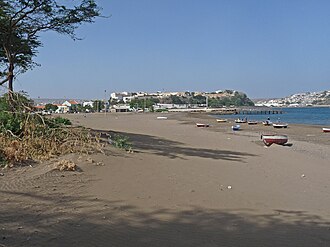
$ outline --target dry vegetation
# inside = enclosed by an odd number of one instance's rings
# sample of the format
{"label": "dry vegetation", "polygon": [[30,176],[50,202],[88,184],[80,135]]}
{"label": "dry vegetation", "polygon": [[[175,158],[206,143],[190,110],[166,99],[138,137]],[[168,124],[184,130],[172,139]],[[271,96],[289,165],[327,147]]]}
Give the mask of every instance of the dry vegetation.
{"label": "dry vegetation", "polygon": [[17,163],[21,163],[28,160],[45,160],[60,155],[71,153],[85,153],[87,154],[95,152],[102,152],[102,145],[100,144],[98,136],[92,134],[89,130],[82,127],[73,127],[63,126],[55,128],[51,128],[47,125],[38,125],[34,123],[30,123],[24,126],[24,133],[21,138],[8,133],[0,133],[0,154],[5,164],[11,166]]}
{"label": "dry vegetation", "polygon": [[[100,142],[99,135],[93,133],[88,129],[81,127],[71,127],[69,121],[63,118],[46,118],[38,114],[34,113],[31,107],[26,105],[26,98],[21,99],[19,95],[15,102],[15,111],[8,111],[1,109],[0,124],[0,156],[1,166],[10,166],[30,160],[45,160],[53,157],[70,153],[82,153],[89,154],[95,152],[102,152],[102,145]],[[7,104],[3,108],[10,108]],[[3,103],[8,101],[1,101]]]}

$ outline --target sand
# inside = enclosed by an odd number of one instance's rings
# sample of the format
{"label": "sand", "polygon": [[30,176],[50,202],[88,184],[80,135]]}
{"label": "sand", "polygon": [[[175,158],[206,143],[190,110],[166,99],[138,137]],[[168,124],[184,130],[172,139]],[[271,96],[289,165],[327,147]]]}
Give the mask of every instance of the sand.
{"label": "sand", "polygon": [[[233,123],[218,123],[211,117],[201,114],[122,114],[79,114],[67,115],[75,124],[101,131],[129,136],[133,146],[134,154],[109,147],[105,153],[79,157],[75,155],[58,158],[73,160],[83,170],[78,172],[61,172],[53,170],[54,161],[22,168],[0,171],[5,175],[0,177],[0,246],[330,246],[330,170],[329,155],[330,135],[322,132],[319,126],[290,125],[288,129],[282,129],[275,132],[287,134],[292,146],[277,146],[265,147],[260,140],[260,133],[274,132],[270,127],[242,125],[242,131],[233,133],[230,128]],[[195,122],[204,122],[212,125],[208,128],[196,128]],[[157,120],[157,116],[167,116],[168,120]]]}

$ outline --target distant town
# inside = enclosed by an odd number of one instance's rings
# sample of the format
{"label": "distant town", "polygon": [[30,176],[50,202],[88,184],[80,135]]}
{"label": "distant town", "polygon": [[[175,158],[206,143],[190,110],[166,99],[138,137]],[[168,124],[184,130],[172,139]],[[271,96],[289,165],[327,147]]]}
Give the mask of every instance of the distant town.
{"label": "distant town", "polygon": [[75,99],[34,99],[36,109],[46,114],[51,113],[100,112],[106,112],[155,111],[198,111],[207,108],[223,108],[241,106],[252,106],[255,104],[244,93],[233,90],[220,90],[212,92],[157,92],[153,93],[141,92],[118,92],[111,93],[109,97],[105,95],[104,99],[87,100]]}
{"label": "distant town", "polygon": [[156,111],[160,112],[165,111],[205,111],[205,109],[218,111],[220,109],[225,110],[232,109],[236,107],[300,107],[320,105],[330,105],[330,91],[299,93],[284,98],[276,99],[258,100],[254,102],[244,93],[233,90],[219,90],[212,92],[157,92],[153,93],[141,92],[114,92],[109,95],[105,95],[103,99],[86,100],[78,99],[34,99],[35,108],[45,114],[55,113],[100,112],[127,112],[136,111],[134,112]]}
{"label": "distant town", "polygon": [[326,90],[328,91],[316,92],[312,92],[300,93],[294,94],[284,98],[274,99],[261,100],[255,101],[255,106],[276,107],[296,107],[317,106],[330,106],[330,90]]}

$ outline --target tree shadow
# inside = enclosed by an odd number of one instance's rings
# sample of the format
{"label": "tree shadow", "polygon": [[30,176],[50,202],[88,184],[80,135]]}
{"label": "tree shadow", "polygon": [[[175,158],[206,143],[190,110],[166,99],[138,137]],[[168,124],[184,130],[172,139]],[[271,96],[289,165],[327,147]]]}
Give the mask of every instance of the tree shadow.
{"label": "tree shadow", "polygon": [[10,196],[10,200],[4,200],[0,209],[0,246],[79,246],[83,247],[94,246],[244,246],[248,247],[263,246],[330,246],[330,236],[329,232],[330,222],[319,216],[310,214],[305,211],[291,211],[276,209],[270,214],[261,215],[256,212],[247,209],[225,210],[211,209],[192,206],[186,209],[172,209],[160,208],[150,211],[130,205],[122,201],[108,201],[86,196],[77,196],[55,197],[51,195],[43,196],[31,193],[0,191],[0,195],[2,199]]}
{"label": "tree shadow", "polygon": [[[233,161],[240,162],[244,162],[244,157],[253,156],[256,155],[243,152],[239,152],[230,150],[223,150],[202,148],[186,147],[184,143],[174,141],[150,135],[122,132],[108,131],[110,132],[106,132],[106,136],[111,136],[118,135],[127,136],[132,144],[134,150],[139,152],[146,153],[150,153],[158,155],[167,157],[173,159],[186,159],[189,157],[199,157],[208,159],[221,160]],[[104,131],[94,130],[95,131],[104,133]]]}

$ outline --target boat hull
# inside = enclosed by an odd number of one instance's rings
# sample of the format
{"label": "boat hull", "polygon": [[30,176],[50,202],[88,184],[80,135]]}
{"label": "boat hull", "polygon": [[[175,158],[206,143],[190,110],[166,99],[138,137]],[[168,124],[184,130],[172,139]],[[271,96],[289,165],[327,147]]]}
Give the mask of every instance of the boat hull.
{"label": "boat hull", "polygon": [[330,133],[330,128],[322,128],[323,132],[328,133]]}
{"label": "boat hull", "polygon": [[275,128],[287,128],[288,126],[288,124],[282,123],[274,123],[273,126]]}
{"label": "boat hull", "polygon": [[196,126],[201,128],[204,127],[209,127],[210,125],[209,124],[197,123],[196,122]]}
{"label": "boat hull", "polygon": [[264,134],[266,135],[262,135],[261,137],[263,141],[266,146],[269,146],[273,144],[283,145],[288,142],[288,137],[285,135],[270,135]]}
{"label": "boat hull", "polygon": [[244,120],[240,120],[238,119],[234,121],[236,122],[234,123],[246,123],[248,122]]}

